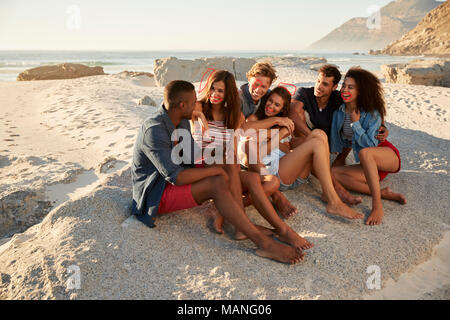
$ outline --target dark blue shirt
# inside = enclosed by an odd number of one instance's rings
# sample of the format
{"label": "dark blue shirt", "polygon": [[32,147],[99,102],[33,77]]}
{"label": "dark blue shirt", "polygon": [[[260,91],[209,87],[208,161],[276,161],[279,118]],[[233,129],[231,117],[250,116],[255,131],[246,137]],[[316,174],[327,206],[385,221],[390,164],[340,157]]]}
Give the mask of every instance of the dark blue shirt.
{"label": "dark blue shirt", "polygon": [[[133,196],[132,213],[136,215],[138,219],[150,227],[155,227],[154,222],[156,218],[160,201],[167,182],[175,184],[178,174],[188,167],[192,167],[193,160],[194,144],[190,131],[190,124],[188,120],[183,119],[178,126],[177,129],[185,129],[188,134],[190,141],[186,141],[191,145],[192,151],[191,156],[188,160],[182,162],[189,164],[177,164],[172,161],[172,149],[175,145],[171,138],[173,133],[176,128],[170,118],[163,104],[156,113],[145,120],[140,129],[134,146],[132,163],[131,167],[133,190]],[[179,143],[182,143],[183,136],[179,138]]]}
{"label": "dark blue shirt", "polygon": [[[258,108],[258,106],[254,103],[249,90],[249,83],[244,84],[240,88],[241,108],[242,112],[246,118],[255,113]],[[259,106],[260,106],[264,107],[266,103],[268,96],[270,92],[270,88],[267,92],[260,100]]]}

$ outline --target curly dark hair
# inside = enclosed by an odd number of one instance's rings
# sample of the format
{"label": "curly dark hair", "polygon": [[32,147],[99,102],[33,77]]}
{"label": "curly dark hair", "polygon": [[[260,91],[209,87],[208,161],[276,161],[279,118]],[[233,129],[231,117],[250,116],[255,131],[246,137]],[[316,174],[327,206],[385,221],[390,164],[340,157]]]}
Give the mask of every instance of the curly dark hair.
{"label": "curly dark hair", "polygon": [[372,73],[359,67],[353,67],[346,72],[345,78],[351,78],[355,80],[357,88],[359,94],[357,100],[357,106],[359,110],[363,110],[367,112],[373,113],[375,111],[379,112],[383,121],[386,115],[386,110],[384,96],[384,91],[381,83],[377,77]]}
{"label": "curly dark hair", "polygon": [[[279,86],[270,91],[270,92],[266,100],[266,104],[272,94],[276,94],[278,95],[282,98],[283,102],[283,107],[281,111],[276,115],[279,117],[287,117],[289,113],[291,102],[291,95],[285,87]],[[266,114],[265,113],[265,105],[263,106],[261,105],[257,110],[254,115],[260,120],[267,118]]]}

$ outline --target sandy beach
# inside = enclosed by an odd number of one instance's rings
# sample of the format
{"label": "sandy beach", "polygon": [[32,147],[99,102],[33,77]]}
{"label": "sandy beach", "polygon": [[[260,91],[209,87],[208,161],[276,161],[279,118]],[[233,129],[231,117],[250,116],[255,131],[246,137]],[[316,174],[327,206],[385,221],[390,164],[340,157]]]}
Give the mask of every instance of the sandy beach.
{"label": "sandy beach", "polygon": [[[136,135],[144,119],[158,108],[137,103],[144,96],[150,96],[159,107],[163,97],[163,87],[150,87],[143,77],[134,78],[116,75],[104,75],[67,80],[0,82],[0,199],[3,207],[5,228],[0,230],[0,299],[391,299],[450,299],[450,178],[450,88],[384,83],[387,105],[387,125],[390,131],[389,140],[401,151],[402,169],[398,174],[388,176],[382,184],[404,194],[408,202],[404,206],[383,200],[385,216],[383,225],[369,228],[360,221],[348,221],[327,215],[320,197],[321,190],[317,180],[285,194],[299,210],[299,214],[286,221],[294,230],[315,244],[302,263],[292,266],[257,257],[251,241],[232,241],[232,227],[226,223],[224,235],[213,234],[207,219],[214,208],[210,203],[194,209],[173,213],[160,218],[155,229],[150,229],[131,216],[131,179],[129,166]],[[279,82],[293,83],[297,86],[313,86],[317,72],[300,68],[278,68]],[[22,191],[29,211],[40,205],[50,208],[41,216],[17,218],[9,208]],[[381,290],[369,289],[367,268],[374,265],[380,269]],[[80,287],[73,289],[68,287],[71,266],[79,267]],[[371,197],[362,195],[363,203],[355,207],[366,216],[370,213]],[[252,206],[246,212],[254,222],[267,225]]]}

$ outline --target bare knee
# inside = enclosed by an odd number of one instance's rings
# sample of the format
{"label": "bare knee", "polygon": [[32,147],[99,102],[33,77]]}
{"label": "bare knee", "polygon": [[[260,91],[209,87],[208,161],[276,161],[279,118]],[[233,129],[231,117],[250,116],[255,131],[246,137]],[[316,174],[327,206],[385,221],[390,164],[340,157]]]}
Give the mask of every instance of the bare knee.
{"label": "bare knee", "polygon": [[372,152],[371,148],[365,148],[361,150],[360,150],[358,154],[360,161],[363,162],[368,160],[372,158]]}
{"label": "bare knee", "polygon": [[328,143],[328,137],[326,133],[323,130],[319,129],[315,129],[311,132],[310,136],[313,138],[316,138]]}
{"label": "bare knee", "polygon": [[226,175],[219,175],[208,178],[210,182],[210,186],[212,191],[215,192],[219,192],[219,193],[229,189],[230,188],[229,181],[229,177],[226,173]]}
{"label": "bare knee", "polygon": [[267,175],[269,176],[265,176],[263,186],[265,193],[270,195],[277,191],[278,190],[280,186],[280,182],[278,178],[276,176],[272,175]]}

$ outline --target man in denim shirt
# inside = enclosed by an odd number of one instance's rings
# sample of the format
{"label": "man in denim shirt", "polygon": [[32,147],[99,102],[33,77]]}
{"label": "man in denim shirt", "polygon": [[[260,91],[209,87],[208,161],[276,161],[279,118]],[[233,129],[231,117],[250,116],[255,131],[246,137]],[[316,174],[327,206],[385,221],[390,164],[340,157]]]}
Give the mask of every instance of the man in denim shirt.
{"label": "man in denim shirt", "polygon": [[258,247],[256,253],[264,257],[287,263],[296,263],[303,259],[304,255],[300,249],[279,243],[265,235],[249,220],[244,211],[235,200],[230,190],[228,174],[219,166],[214,165],[203,168],[193,168],[191,164],[193,159],[191,152],[183,153],[182,158],[183,166],[178,156],[179,152],[172,152],[172,149],[179,150],[178,145],[184,146],[181,150],[193,151],[185,146],[192,146],[193,142],[188,121],[192,116],[196,100],[195,88],[191,83],[184,81],[172,81],[164,89],[164,103],[156,114],[146,119],[140,129],[134,148],[132,166],[133,198],[133,212],[137,218],[148,226],[153,227],[157,215],[194,207],[209,199],[213,199],[216,207],[221,215],[254,242]]}

